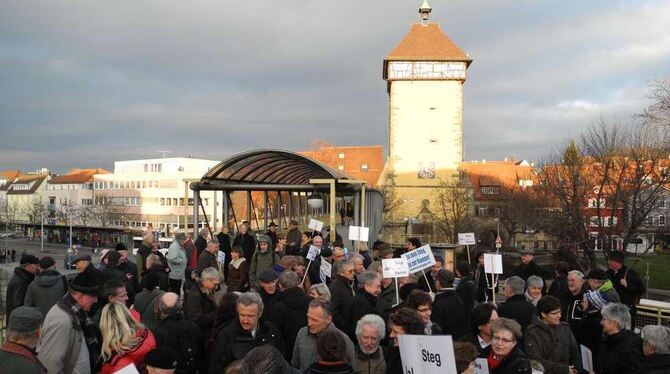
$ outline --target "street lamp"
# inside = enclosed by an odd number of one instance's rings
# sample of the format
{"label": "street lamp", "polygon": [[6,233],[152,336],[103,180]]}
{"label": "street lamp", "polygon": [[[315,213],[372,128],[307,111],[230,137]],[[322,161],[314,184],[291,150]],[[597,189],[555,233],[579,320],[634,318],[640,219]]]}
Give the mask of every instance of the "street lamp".
{"label": "street lamp", "polygon": [[320,192],[315,191],[307,197],[307,202],[311,209],[319,209],[323,207],[323,198]]}

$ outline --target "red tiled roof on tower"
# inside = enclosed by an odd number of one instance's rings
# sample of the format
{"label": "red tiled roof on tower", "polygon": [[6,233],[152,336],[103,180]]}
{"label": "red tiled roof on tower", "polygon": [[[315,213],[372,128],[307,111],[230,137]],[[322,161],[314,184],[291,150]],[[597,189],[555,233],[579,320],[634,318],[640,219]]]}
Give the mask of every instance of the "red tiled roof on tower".
{"label": "red tiled roof on tower", "polygon": [[87,183],[93,181],[93,176],[97,174],[110,174],[110,172],[104,169],[97,168],[95,169],[74,169],[66,174],[60,176],[54,177],[49,181],[49,184],[59,184],[82,183]]}
{"label": "red tiled roof on tower", "polygon": [[412,24],[410,31],[404,37],[401,41],[391,52],[387,57],[385,61],[465,61],[469,65],[473,60],[457,46],[441,29],[438,24],[433,22],[425,24]]}

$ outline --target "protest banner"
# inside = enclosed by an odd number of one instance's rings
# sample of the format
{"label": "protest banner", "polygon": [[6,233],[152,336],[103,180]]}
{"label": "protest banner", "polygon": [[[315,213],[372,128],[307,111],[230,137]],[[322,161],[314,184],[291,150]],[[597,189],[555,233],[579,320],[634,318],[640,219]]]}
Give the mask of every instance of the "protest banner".
{"label": "protest banner", "polygon": [[424,246],[417,248],[402,255],[401,257],[405,259],[407,263],[408,267],[410,273],[415,273],[429,267],[432,267],[436,262],[432,250],[429,245],[424,245]]}
{"label": "protest banner", "polygon": [[474,363],[474,374],[489,374],[489,371],[488,362],[486,358],[477,358]]}
{"label": "protest banner", "polygon": [[407,262],[402,258],[394,258],[390,259],[382,259],[383,278],[395,278],[409,276],[410,273],[407,266]]}
{"label": "protest banner", "polygon": [[218,251],[217,256],[217,261],[222,264],[225,264],[226,255],[225,252],[221,251]]}
{"label": "protest banner", "polygon": [[474,233],[458,233],[458,244],[461,245],[474,245],[476,244],[475,240],[475,236]]}
{"label": "protest banner", "polygon": [[314,219],[310,219],[308,226],[308,229],[315,231],[322,232],[324,223],[321,221]]}
{"label": "protest banner", "polygon": [[306,257],[309,261],[314,261],[316,257],[320,252],[320,249],[317,247],[313,245],[310,245],[308,253]]}
{"label": "protest banner", "polygon": [[498,254],[489,254],[484,254],[484,259],[485,273],[491,275],[491,282],[489,287],[492,291],[492,299],[495,304],[497,284],[498,278],[496,274],[503,274],[502,255]]}
{"label": "protest banner", "polygon": [[320,274],[322,279],[331,278],[331,274],[332,266],[328,261],[322,260],[321,263],[320,270]]}
{"label": "protest banner", "polygon": [[406,374],[457,374],[454,354],[452,337],[448,335],[408,335],[404,334],[398,336],[402,365],[402,371]]}
{"label": "protest banner", "polygon": [[369,240],[369,229],[368,227],[356,226],[350,226],[349,229],[349,240],[355,241],[359,241],[368,242]]}
{"label": "protest banner", "polygon": [[581,356],[582,362],[582,368],[589,373],[592,374],[595,372],[594,369],[592,353],[590,349],[583,345],[580,345]]}

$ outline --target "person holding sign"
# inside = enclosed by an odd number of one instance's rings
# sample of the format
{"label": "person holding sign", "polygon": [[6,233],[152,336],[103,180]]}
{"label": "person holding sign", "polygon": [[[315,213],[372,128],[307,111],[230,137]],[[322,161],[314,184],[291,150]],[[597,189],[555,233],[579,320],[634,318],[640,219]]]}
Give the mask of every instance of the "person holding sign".
{"label": "person holding sign", "polygon": [[456,293],[453,284],[455,277],[453,272],[441,268],[436,275],[435,285],[438,290],[433,303],[431,320],[441,328],[443,334],[447,335],[451,335],[455,341],[464,334],[467,327],[467,318],[463,301]]}
{"label": "person holding sign", "polygon": [[424,328],[425,335],[440,335],[442,332],[441,328],[431,320],[432,310],[432,305],[433,301],[431,297],[427,292],[418,289],[414,289],[405,300],[405,306],[418,312],[422,319],[425,325],[425,330]]}
{"label": "person holding sign", "polygon": [[466,342],[459,341],[454,343],[454,352],[456,363],[457,372],[461,374],[475,374],[475,369],[474,367],[475,361],[479,355],[479,352],[475,346],[470,343]]}
{"label": "person holding sign", "polygon": [[492,323],[492,328],[493,336],[491,345],[484,349],[480,357],[487,359],[490,374],[526,373],[531,374],[531,369],[529,361],[519,346],[519,342],[522,337],[521,327],[516,321],[505,318],[501,318]]}
{"label": "person holding sign", "polygon": [[537,313],[540,320],[535,320],[527,329],[524,339],[525,351],[529,359],[540,361],[545,369],[545,374],[578,374],[582,368],[578,344],[567,323],[561,321],[561,302],[556,298],[546,294],[537,303]]}
{"label": "person holding sign", "polygon": [[401,308],[390,314],[389,320],[389,335],[392,345],[384,354],[386,359],[387,374],[403,374],[403,368],[399,346],[398,336],[403,334],[416,335],[424,335],[424,324],[421,318],[417,312],[408,308]]}

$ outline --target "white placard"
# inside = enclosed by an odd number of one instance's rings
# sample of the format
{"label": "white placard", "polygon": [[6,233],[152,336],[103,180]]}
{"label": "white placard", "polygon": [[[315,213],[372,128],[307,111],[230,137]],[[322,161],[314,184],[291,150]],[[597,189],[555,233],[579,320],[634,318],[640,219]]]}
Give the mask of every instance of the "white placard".
{"label": "white placard", "polygon": [[320,249],[317,247],[313,245],[310,245],[309,250],[307,256],[306,256],[308,260],[314,261],[316,257],[320,252]]}
{"label": "white placard", "polygon": [[134,364],[128,364],[130,365],[124,367],[119,370],[114,372],[114,374],[139,374],[139,372],[135,366]]}
{"label": "white placard", "polygon": [[488,362],[486,358],[477,358],[474,363],[474,374],[489,374],[489,371]]}
{"label": "white placard", "polygon": [[407,263],[410,273],[414,273],[426,268],[431,267],[436,263],[435,259],[433,255],[432,250],[428,244],[423,246],[415,249],[402,255],[401,257],[404,258]]}
{"label": "white placard", "polygon": [[225,252],[222,251],[218,251],[217,257],[217,261],[222,264],[226,263],[225,262],[226,255]]}
{"label": "white placard", "polygon": [[498,254],[490,254],[486,253],[484,256],[485,273],[494,274],[503,274],[502,255]]}
{"label": "white placard", "polygon": [[582,368],[588,372],[592,374],[594,371],[592,353],[590,349],[583,345],[580,345],[581,356],[582,362]]}
{"label": "white placard", "polygon": [[402,372],[412,374],[457,374],[454,355],[452,337],[448,335],[433,336],[425,335],[408,335],[404,334],[398,336],[402,365],[403,365]]}
{"label": "white placard", "polygon": [[407,266],[407,263],[404,258],[394,258],[390,259],[382,259],[383,278],[393,278],[409,276],[409,270]]}
{"label": "white placard", "polygon": [[349,226],[349,240],[354,241],[359,241],[368,242],[369,238],[369,227]]}
{"label": "white placard", "polygon": [[321,263],[320,270],[320,274],[322,279],[325,279],[326,277],[331,278],[331,274],[332,266],[329,262],[322,258]]}
{"label": "white placard", "polygon": [[458,244],[461,245],[474,245],[476,244],[475,239],[475,234],[473,233],[458,233]]}
{"label": "white placard", "polygon": [[320,232],[322,232],[323,226],[324,223],[315,219],[310,219],[309,226],[308,224],[308,229],[313,230]]}
{"label": "white placard", "polygon": [[133,252],[132,250],[134,256],[136,256],[138,252],[139,248],[133,248]]}

